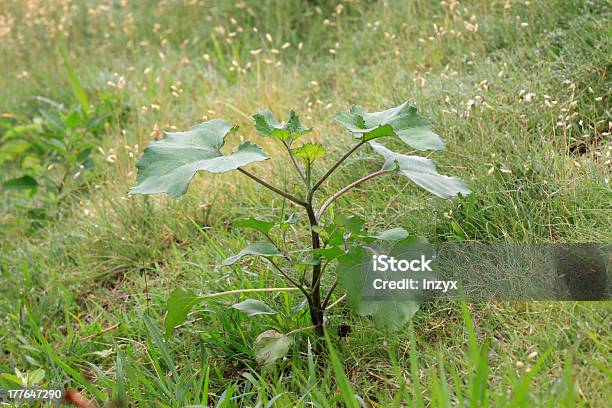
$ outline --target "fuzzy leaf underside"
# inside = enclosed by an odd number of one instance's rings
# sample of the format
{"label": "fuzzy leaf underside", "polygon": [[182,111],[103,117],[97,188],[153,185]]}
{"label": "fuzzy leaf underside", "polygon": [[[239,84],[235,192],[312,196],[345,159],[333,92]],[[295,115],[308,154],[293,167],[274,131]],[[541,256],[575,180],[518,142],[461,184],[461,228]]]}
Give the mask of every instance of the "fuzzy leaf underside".
{"label": "fuzzy leaf underside", "polygon": [[352,106],[349,112],[340,112],[334,118],[348,130],[367,141],[386,136],[396,136],[410,146],[418,150],[444,150],[444,145],[440,137],[431,130],[431,123],[417,113],[417,109],[406,102],[398,106],[384,111],[368,113],[364,108],[358,105]]}
{"label": "fuzzy leaf underside", "polygon": [[264,367],[269,367],[273,365],[277,359],[284,357],[287,353],[293,341],[291,337],[285,335],[273,330],[267,330],[258,336],[255,341],[254,347],[255,358],[260,365]]}
{"label": "fuzzy leaf underside", "polygon": [[397,228],[393,228],[374,235],[363,235],[359,236],[360,239],[367,242],[372,242],[377,240],[384,241],[397,241],[405,239],[409,236],[408,232],[404,228],[398,227]]}
{"label": "fuzzy leaf underside", "polygon": [[232,153],[224,156],[220,151],[226,136],[236,128],[224,120],[212,120],[198,125],[187,131],[181,132],[166,132],[163,140],[151,142],[144,152],[137,164],[138,172],[137,180],[138,185],[130,190],[130,194],[146,194],[167,193],[175,197],[185,194],[190,181],[197,171],[207,171],[213,173],[223,173],[254,162],[263,161],[269,159],[260,147],[248,141],[242,144]]}
{"label": "fuzzy leaf underside", "polygon": [[278,250],[272,243],[268,242],[257,242],[246,247],[242,249],[239,253],[228,258],[224,260],[222,264],[226,266],[234,264],[236,262],[246,255],[268,257],[272,257],[283,256]]}
{"label": "fuzzy leaf underside", "polygon": [[232,305],[232,308],[236,309],[244,313],[248,316],[253,316],[257,315],[266,314],[270,315],[272,314],[276,314],[277,312],[271,308],[265,303],[255,299],[247,299],[239,303]]}
{"label": "fuzzy leaf underside", "polygon": [[417,156],[412,156],[404,155],[391,151],[381,144],[371,141],[369,143],[372,148],[386,160],[386,171],[392,171],[397,170],[401,174],[409,178],[419,186],[437,196],[443,198],[450,198],[455,196],[460,193],[464,196],[470,194],[470,190],[462,180],[456,177],[451,177],[439,174],[436,169],[435,163],[429,159]]}

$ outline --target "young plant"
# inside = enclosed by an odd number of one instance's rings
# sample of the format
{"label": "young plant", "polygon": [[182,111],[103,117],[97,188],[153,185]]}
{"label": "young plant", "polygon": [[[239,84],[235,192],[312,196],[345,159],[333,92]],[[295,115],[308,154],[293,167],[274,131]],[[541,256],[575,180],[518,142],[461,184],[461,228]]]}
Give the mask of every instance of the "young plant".
{"label": "young plant", "polygon": [[[230,266],[245,256],[263,257],[286,282],[302,293],[307,302],[313,327],[317,336],[323,336],[324,315],[338,283],[337,279],[323,290],[323,276],[331,263],[336,262],[341,285],[348,295],[350,304],[364,314],[378,315],[382,322],[389,325],[405,322],[417,310],[413,302],[386,307],[379,302],[359,303],[358,290],[346,272],[357,266],[352,263],[361,244],[376,241],[410,242],[420,238],[412,237],[401,227],[375,234],[364,232],[364,221],[355,216],[336,215],[328,216],[326,212],[337,198],[367,180],[395,172],[407,177],[421,187],[439,197],[446,198],[470,192],[460,179],[439,174],[433,161],[422,157],[405,155],[391,151],[376,140],[385,137],[397,138],[416,150],[443,150],[443,144],[439,136],[432,131],[430,123],[417,113],[416,109],[406,102],[396,107],[380,112],[367,113],[361,106],[354,106],[347,112],[339,112],[334,119],[354,136],[355,142],[332,166],[317,177],[317,165],[325,153],[324,147],[316,143],[304,143],[295,147],[296,141],[311,131],[292,110],[286,122],[280,123],[268,109],[252,116],[258,134],[278,142],[287,155],[301,186],[289,191],[277,187],[246,169],[247,165],[269,159],[259,146],[249,141],[244,142],[232,153],[225,155],[221,153],[226,137],[238,129],[224,120],[212,120],[198,125],[187,131],[166,133],[163,140],[151,142],[138,163],[137,186],[131,189],[130,194],[144,194],[167,193],[175,197],[184,195],[195,172],[221,173],[236,170],[255,182],[301,207],[307,215],[310,243],[305,257],[303,250],[290,251],[286,235],[289,228],[294,228],[298,218],[294,216],[279,224],[255,218],[236,221],[234,227],[256,229],[266,240],[251,244],[222,263]],[[380,169],[355,180],[322,200],[318,194],[326,181],[357,150],[367,145],[384,159]],[[199,296],[178,288],[170,296],[166,321],[167,333],[183,322],[195,302],[221,294]],[[264,359],[283,353],[288,347],[288,339],[278,333],[267,331],[260,336],[266,342],[255,349],[264,349]],[[253,301],[236,307],[250,315],[270,312],[271,308],[259,301]],[[230,294],[274,290],[267,288],[238,290],[225,292]]]}
{"label": "young plant", "polygon": [[74,98],[68,106],[44,97],[37,97],[37,114],[33,117],[5,114],[0,117],[0,166],[13,168],[19,172],[19,176],[6,180],[2,184],[2,189],[8,191],[21,191],[15,202],[17,208],[24,210],[33,221],[39,221],[45,218],[53,218],[57,213],[60,202],[85,183],[85,174],[94,167],[92,153],[98,138],[117,111],[118,99],[112,94],[96,92],[91,99],[76,77],[66,57],[64,61],[68,79],[73,90]]}

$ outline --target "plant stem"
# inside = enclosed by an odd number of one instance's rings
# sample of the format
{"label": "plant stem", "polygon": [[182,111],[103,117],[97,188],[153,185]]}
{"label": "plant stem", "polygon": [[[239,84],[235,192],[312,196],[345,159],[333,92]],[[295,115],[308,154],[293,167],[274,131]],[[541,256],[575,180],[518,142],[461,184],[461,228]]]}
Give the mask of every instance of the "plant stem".
{"label": "plant stem", "polygon": [[[320,281],[321,274],[322,272],[320,263],[312,266],[312,282],[310,295],[307,297],[309,305],[309,309],[312,323],[315,327],[315,334],[319,337],[324,337],[324,331],[323,327],[324,319],[324,311],[321,304]],[[306,208],[311,228],[312,249],[320,249],[320,238],[314,227],[317,227],[317,220],[310,200]]]}
{"label": "plant stem", "polygon": [[302,180],[308,185],[307,180],[302,170],[291,151],[290,146],[284,141],[282,142],[285,147],[290,158],[297,172]]}
{"label": "plant stem", "polygon": [[316,326],[308,326],[306,327],[295,329],[289,332],[285,333],[285,336],[290,336],[297,333],[308,330],[316,328]]}
{"label": "plant stem", "polygon": [[[312,266],[312,281],[310,294],[307,298],[312,322],[315,327],[315,335],[323,338],[324,334],[323,322],[324,324],[324,307],[322,306],[320,285],[321,281],[321,276],[323,271],[320,263]],[[330,175],[354,152],[366,142],[362,140],[354,146],[337,161],[308,192],[305,208],[308,216],[311,229],[312,249],[315,250],[321,248],[320,237],[315,228],[318,224],[318,218],[313,208],[312,201],[315,192]]]}
{"label": "plant stem", "polygon": [[331,261],[327,261],[321,268],[319,276],[319,281],[316,282],[316,286],[319,286],[319,282],[323,273],[324,273],[325,269],[330,262]]}
{"label": "plant stem", "polygon": [[333,303],[326,308],[325,310],[327,310],[331,309],[337,305],[344,300],[347,296],[347,294],[345,293]]}
{"label": "plant stem", "polygon": [[249,172],[239,167],[237,170],[244,174],[253,180],[276,193],[301,206],[306,207],[308,204],[304,201],[288,193],[273,186],[261,179]]}
{"label": "plant stem", "polygon": [[293,285],[303,293],[307,298],[310,296],[308,292],[297,282],[293,279],[276,264],[271,258],[267,257],[266,256],[266,260],[268,260],[279,272],[279,273]]}
{"label": "plant stem", "polygon": [[206,295],[198,296],[198,299],[204,300],[205,299],[209,299],[226,296],[226,295],[230,295],[246,293],[261,292],[274,292],[295,291],[300,289],[298,288],[254,288],[250,289],[245,289],[233,290],[222,292],[215,293]]}
{"label": "plant stem", "polygon": [[367,175],[351,183],[340,190],[333,195],[327,200],[323,204],[316,215],[317,221],[326,209],[332,202],[352,188],[370,179],[383,174],[386,173],[385,166],[384,165],[381,169],[373,173]]}
{"label": "plant stem", "polygon": [[329,290],[323,301],[322,306],[325,309],[328,304],[332,294],[336,287],[338,282],[337,283],[337,279],[333,284],[331,288]]}
{"label": "plant stem", "polygon": [[66,158],[62,158],[64,159],[64,173],[61,181],[58,187],[58,195],[61,196],[65,187],[65,185],[68,179],[70,171],[70,169]]}
{"label": "plant stem", "polygon": [[320,186],[339,166],[354,152],[366,142],[362,140],[354,146],[343,156],[328,170],[316,184],[312,187],[310,195],[312,196],[314,193]]}

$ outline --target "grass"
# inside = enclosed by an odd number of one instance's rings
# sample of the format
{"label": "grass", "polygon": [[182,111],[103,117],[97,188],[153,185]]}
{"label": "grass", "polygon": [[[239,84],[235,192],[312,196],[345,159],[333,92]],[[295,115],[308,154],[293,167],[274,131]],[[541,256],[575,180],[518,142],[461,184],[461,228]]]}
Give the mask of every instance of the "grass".
{"label": "grass", "polygon": [[[46,370],[41,385],[77,388],[92,399],[124,398],[130,406],[350,406],[353,391],[366,406],[610,406],[610,339],[609,304],[568,302],[460,304],[425,304],[406,329],[393,334],[376,329],[370,320],[352,315],[341,303],[330,317],[326,364],[313,353],[307,333],[299,333],[287,359],[269,371],[258,369],[251,348],[257,334],[271,328],[285,333],[310,324],[299,308],[300,296],[290,293],[256,295],[283,313],[247,319],[228,306],[240,298],[225,298],[202,304],[168,342],[161,335],[167,295],[178,286],[205,293],[283,284],[263,262],[245,263],[240,271],[219,267],[222,259],[255,238],[229,226],[234,218],[255,214],[276,219],[296,209],[235,174],[197,178],[188,195],[177,201],[165,197],[129,198],[125,195],[135,179],[135,162],[147,142],[165,129],[183,129],[201,120],[222,117],[242,125],[244,139],[254,139],[247,115],[266,106],[283,117],[291,106],[316,128],[311,139],[330,145],[330,159],[351,141],[329,117],[356,102],[372,110],[409,99],[428,117],[447,144],[447,152],[434,156],[442,173],[463,176],[474,192],[468,199],[439,201],[397,177],[377,178],[339,199],[335,208],[366,218],[372,231],[398,224],[433,241],[530,242],[611,242],[610,158],[610,12],[606,1],[470,1],[459,4],[419,0],[408,2],[222,2],[93,2],[87,4],[56,0],[43,3],[7,1],[0,5],[0,55],[4,65],[0,85],[0,112],[32,118],[37,114],[35,95],[77,105],[61,60],[60,47],[66,47],[77,78],[91,94],[111,92],[121,112],[106,128],[87,183],[63,202],[56,218],[34,228],[18,205],[28,197],[4,191],[0,207],[0,265],[4,284],[0,286],[0,387],[14,386],[15,368],[24,373]],[[348,161],[340,174],[327,182],[321,201],[344,183],[380,166],[375,157],[364,151]],[[295,183],[281,160],[253,166],[255,173],[293,191]],[[20,171],[16,163],[4,163],[6,180]],[[352,327],[348,337],[339,338],[335,332],[340,324]],[[275,147],[257,138],[268,152]],[[206,238],[189,220],[203,226]]]}

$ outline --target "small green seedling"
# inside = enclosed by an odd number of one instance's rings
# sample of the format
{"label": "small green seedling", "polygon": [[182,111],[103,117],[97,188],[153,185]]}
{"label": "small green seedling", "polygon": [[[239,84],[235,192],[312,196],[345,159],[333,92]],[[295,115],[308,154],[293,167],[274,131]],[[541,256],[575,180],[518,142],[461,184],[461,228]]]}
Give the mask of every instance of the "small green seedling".
{"label": "small green seedling", "polygon": [[114,95],[96,91],[91,99],[76,77],[66,56],[62,53],[68,80],[73,90],[74,98],[66,105],[41,96],[36,98],[38,112],[32,117],[17,115],[8,115],[0,118],[0,165],[11,163],[19,172],[20,176],[4,181],[1,186],[2,190],[19,192],[14,203],[17,208],[26,212],[29,218],[37,224],[44,219],[53,218],[58,214],[60,202],[68,197],[87,182],[85,175],[95,166],[92,158],[95,146],[99,144],[99,137],[105,130],[111,119],[117,112],[117,99]]}
{"label": "small green seedling", "polygon": [[[138,163],[137,186],[131,189],[130,194],[146,194],[167,193],[175,197],[185,194],[189,184],[196,172],[222,173],[235,170],[302,208],[307,216],[310,241],[308,251],[301,248],[291,251],[285,234],[289,228],[299,228],[298,218],[293,216],[280,224],[255,218],[235,221],[234,227],[255,229],[262,234],[264,240],[252,244],[223,261],[223,265],[233,265],[245,256],[265,258],[285,281],[305,296],[316,336],[323,336],[324,314],[329,307],[338,281],[349,297],[349,303],[361,313],[373,315],[386,325],[391,326],[405,323],[419,307],[413,301],[385,306],[384,302],[359,303],[347,272],[353,267],[355,247],[378,240],[398,242],[420,240],[399,227],[376,234],[364,232],[364,221],[355,216],[331,215],[326,212],[337,198],[369,179],[391,173],[398,173],[407,177],[421,187],[439,197],[445,198],[469,194],[468,187],[459,179],[438,174],[433,160],[393,152],[377,141],[384,137],[398,138],[415,150],[443,150],[444,146],[439,136],[432,131],[430,123],[417,113],[416,109],[406,102],[396,107],[380,112],[367,113],[361,106],[354,106],[347,112],[339,112],[334,119],[354,136],[355,142],[331,167],[318,177],[317,166],[325,153],[324,147],[316,143],[302,143],[296,147],[296,142],[311,131],[292,110],[286,122],[280,123],[268,109],[252,116],[258,135],[276,140],[286,153],[301,186],[293,191],[285,191],[262,179],[246,169],[246,165],[270,159],[261,147],[249,141],[244,142],[232,153],[225,155],[221,153],[226,137],[238,129],[224,120],[212,120],[198,125],[187,131],[166,133],[163,140],[151,142]],[[324,199],[318,197],[321,187],[349,156],[366,144],[384,159],[381,168],[352,182]],[[166,321],[167,334],[184,321],[191,307],[197,302],[217,295],[196,296],[194,293],[178,288],[170,296]],[[286,336],[268,331],[260,336],[265,342],[254,349],[263,349],[260,361],[268,364],[271,355],[278,356],[284,354],[290,343]],[[249,315],[273,313],[270,308],[258,300],[235,307]],[[338,280],[323,289],[322,275],[335,263]],[[258,290],[249,289],[226,292],[240,293]]]}

